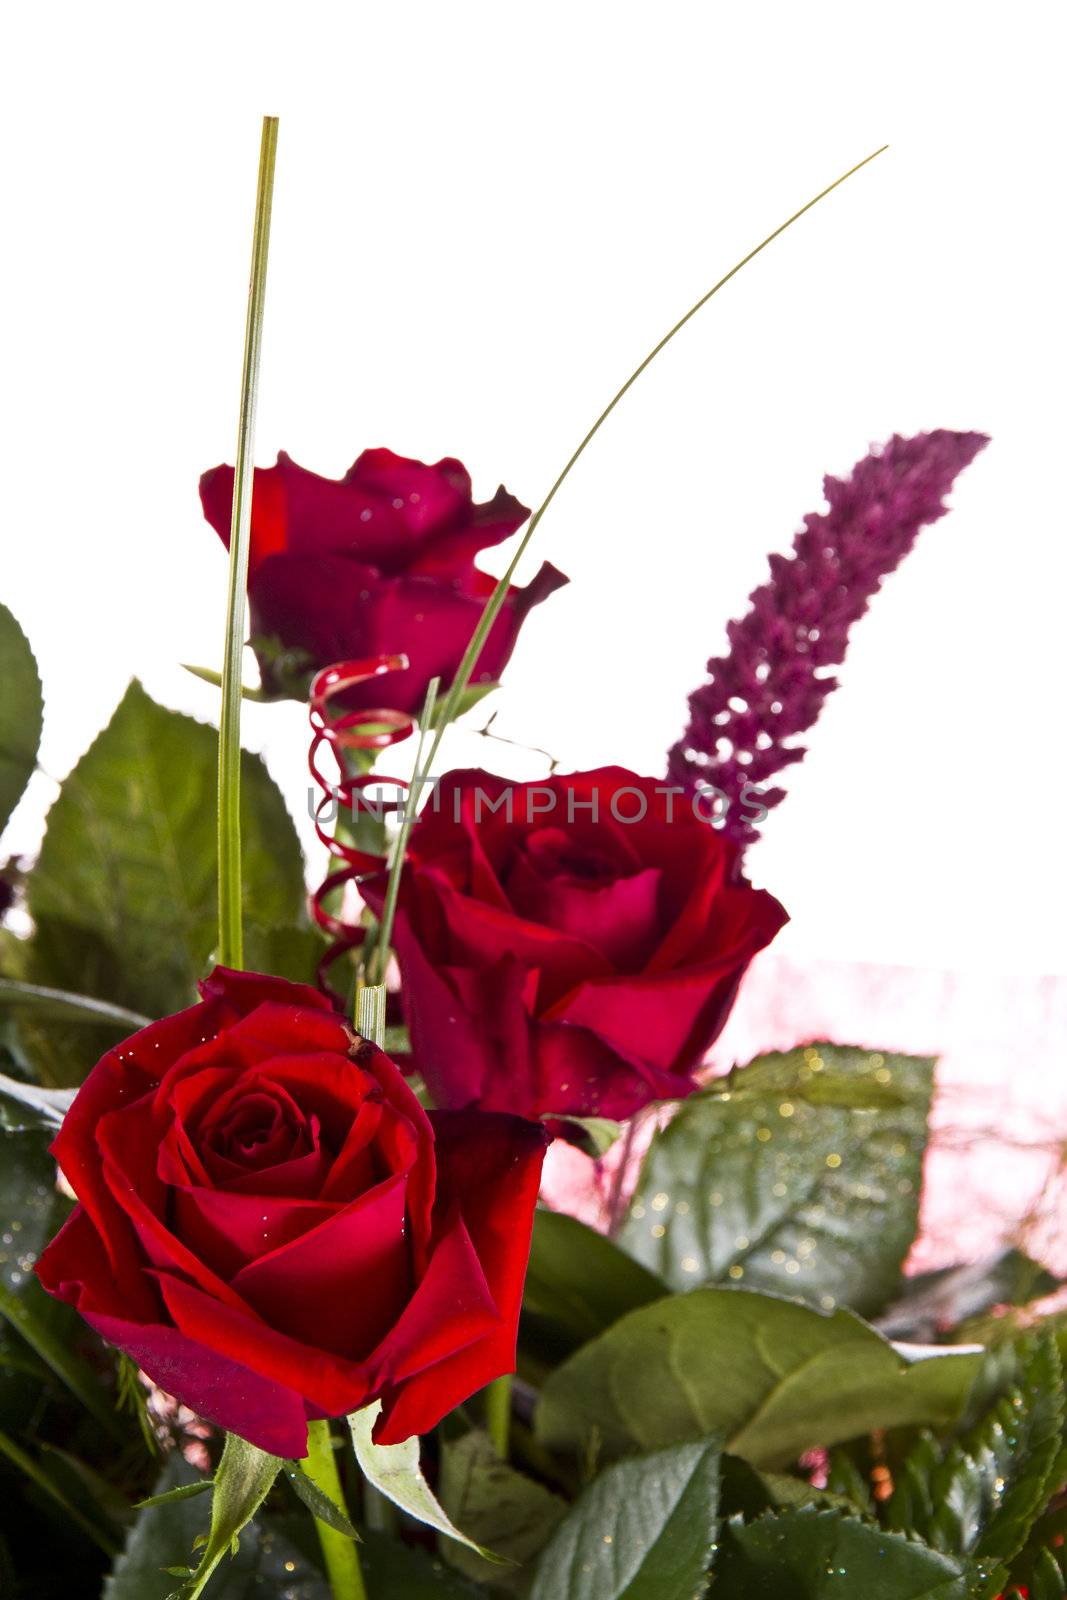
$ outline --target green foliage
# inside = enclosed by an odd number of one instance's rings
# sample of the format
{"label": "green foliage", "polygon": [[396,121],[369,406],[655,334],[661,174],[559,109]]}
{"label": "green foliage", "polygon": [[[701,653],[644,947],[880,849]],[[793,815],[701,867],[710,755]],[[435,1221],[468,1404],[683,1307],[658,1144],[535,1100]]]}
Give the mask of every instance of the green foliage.
{"label": "green foliage", "polygon": [[36,1085],[13,1079],[0,1072],[0,1130],[7,1132],[47,1131],[53,1134],[58,1130],[74,1096],[74,1090],[41,1089]]}
{"label": "green foliage", "polygon": [[1058,1465],[1064,1433],[1064,1388],[1060,1361],[1055,1342],[1046,1335],[1030,1351],[1018,1385],[1012,1388],[962,1442],[942,1449],[928,1435],[921,1438],[907,1458],[883,1514],[889,1526],[917,1533],[938,1550],[1010,1561],[1019,1553],[1054,1489],[1059,1487]]}
{"label": "green foliage", "polygon": [[536,1212],[524,1296],[523,1347],[560,1358],[609,1328],[625,1313],[667,1295],[665,1284],[601,1234],[563,1213],[540,1209]]}
{"label": "green foliage", "polygon": [[189,1577],[188,1600],[196,1600],[226,1553],[238,1554],[242,1531],[255,1515],[273,1484],[283,1464],[279,1458],[260,1450],[235,1434],[227,1434],[221,1458],[213,1480],[210,1525],[197,1568]]}
{"label": "green foliage", "polygon": [[348,1417],[355,1454],[363,1475],[384,1496],[411,1517],[447,1537],[467,1546],[489,1562],[497,1560],[495,1553],[483,1548],[454,1525],[432,1492],[421,1471],[419,1438],[413,1437],[397,1445],[379,1445],[373,1441],[373,1427],[382,1406],[378,1401]]}
{"label": "green foliage", "polygon": [[1030,1577],[1029,1592],[1029,1600],[1063,1600],[1067,1593],[1067,1580],[1062,1566],[1049,1549],[1040,1552]]}
{"label": "green foliage", "polygon": [[608,1331],[584,1346],[547,1378],[536,1415],[537,1434],[547,1447],[582,1457],[595,1442],[607,1457],[722,1434],[729,1450],[763,1466],[787,1463],[808,1448],[827,1445],[877,1429],[926,1423],[951,1424],[959,1416],[981,1359],[972,1353],[949,1352],[913,1362],[850,1312],[822,1314],[793,1302],[749,1291],[709,1288],[662,1300],[626,1315]]}
{"label": "green foliage", "polygon": [[678,1292],[723,1279],[742,1280],[747,1286],[801,1297],[826,1309],[845,1304],[866,1315],[884,1305],[898,1285],[902,1264],[915,1235],[933,1060],[821,1045],[762,1057],[684,1103],[652,1141],[619,1242]]}
{"label": "green foliage", "polygon": [[442,1556],[461,1572],[506,1591],[524,1590],[526,1576],[519,1569],[535,1557],[568,1510],[565,1500],[499,1459],[486,1433],[476,1430],[442,1446],[440,1485],[441,1503],[451,1520],[471,1537],[501,1557],[518,1565],[511,1571],[487,1562],[468,1548],[449,1540],[442,1541]]}
{"label": "green foliage", "polygon": [[[484,1599],[486,1591],[447,1567],[440,1558],[429,1555],[426,1551],[406,1545],[382,1533],[367,1531],[360,1546],[360,1562],[364,1574],[369,1600],[473,1600]],[[293,1600],[304,1600],[300,1595]]]}
{"label": "green foliage", "polygon": [[622,1133],[622,1124],[614,1120],[601,1117],[571,1117],[566,1119],[567,1137],[571,1143],[593,1159],[600,1159],[612,1148]]}
{"label": "green foliage", "polygon": [[[211,1485],[175,1452],[168,1460],[150,1502],[137,1514],[122,1552],[105,1582],[102,1600],[165,1600],[175,1592],[176,1582],[188,1572],[195,1542],[207,1533],[208,1505],[196,1492]],[[218,1567],[205,1591],[206,1600],[258,1600],[262,1597],[284,1595],[287,1600],[330,1600],[328,1585],[316,1568],[271,1520],[259,1518],[244,1530],[234,1557]]]}
{"label": "green foliage", "polygon": [[530,1600],[698,1600],[704,1593],[716,1540],[719,1479],[718,1445],[706,1441],[672,1447],[610,1467],[586,1490],[546,1547],[537,1566]]}
{"label": "green foliage", "polygon": [[297,1496],[317,1520],[349,1539],[358,1539],[358,1534],[342,1509],[333,1503],[298,1463],[285,1462],[282,1468],[283,1473]]}
{"label": "green foliage", "polygon": [[747,1524],[737,1517],[724,1526],[722,1545],[715,1567],[714,1600],[836,1600],[845,1596],[859,1600],[991,1600],[996,1593],[996,1573],[985,1563],[946,1554],[843,1513],[809,1506],[768,1514]]}
{"label": "green foliage", "polygon": [[1,833],[35,769],[43,719],[43,697],[38,669],[27,639],[18,623],[7,608],[0,604],[0,795],[0,829]]}
{"label": "green foliage", "polygon": [[1014,1333],[1014,1323],[999,1317],[976,1322],[996,1306],[1019,1306],[1054,1292],[1059,1281],[1023,1252],[1009,1247],[982,1261],[928,1271],[905,1279],[897,1299],[876,1318],[876,1326],[890,1337],[923,1343],[937,1340],[945,1328],[955,1329],[955,1337],[980,1343],[1002,1323],[1000,1331]]}
{"label": "green foliage", "polygon": [[[217,750],[215,730],[157,705],[134,681],[107,726],[71,772],[51,810],[41,854],[28,884],[28,906],[41,932],[30,977],[82,993],[93,994],[156,1017],[193,1002],[196,983],[209,966],[216,936],[215,794]],[[250,918],[263,927],[300,923],[305,897],[301,851],[282,798],[259,758],[245,754],[242,769],[244,901]],[[89,971],[78,966],[91,959]]]}

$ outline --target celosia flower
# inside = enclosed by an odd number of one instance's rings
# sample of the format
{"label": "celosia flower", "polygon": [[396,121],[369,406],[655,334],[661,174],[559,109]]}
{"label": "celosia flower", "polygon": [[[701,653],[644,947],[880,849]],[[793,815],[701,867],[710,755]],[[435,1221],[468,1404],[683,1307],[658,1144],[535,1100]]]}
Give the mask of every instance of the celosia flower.
{"label": "celosia flower", "polygon": [[726,797],[724,832],[742,844],[756,836],[755,815],[778,804],[786,793],[781,787],[763,788],[768,779],[806,754],[797,737],[813,725],[838,680],[831,670],[845,657],[850,627],[863,613],[882,582],[910,551],[921,528],[946,514],[944,499],[959,473],[989,441],[982,433],[939,430],[907,439],[896,436],[861,460],[847,479],[824,478],[827,511],[808,515],[789,555],[770,555],[771,578],[752,593],[749,613],[728,625],[729,653],[708,661],[709,680],[689,697],[690,723],[667,757],[669,778],[690,792],[711,784]]}

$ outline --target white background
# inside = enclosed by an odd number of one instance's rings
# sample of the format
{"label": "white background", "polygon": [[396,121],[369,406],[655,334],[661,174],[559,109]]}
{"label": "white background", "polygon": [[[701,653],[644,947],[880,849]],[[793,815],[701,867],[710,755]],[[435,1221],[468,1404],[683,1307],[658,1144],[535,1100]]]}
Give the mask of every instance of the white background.
{"label": "white background", "polygon": [[[1062,34],[1055,7],[1037,4],[547,4],[24,6],[8,12],[2,73],[4,534],[0,594],[32,636],[48,695],[43,767],[61,777],[109,715],[131,672],[165,703],[211,718],[217,698],[176,663],[220,663],[225,559],[196,499],[199,471],[232,456],[260,114],[282,115],[257,459],[284,448],[309,468],[340,474],[365,445],[466,460],[482,498],[500,482],[535,504],[599,408],[664,329],[735,260],[834,176],[886,140],[892,149],[778,241],[703,311],[621,406],[547,515],[529,566],[551,558],[573,581],[530,621],[498,698],[500,731],[558,754],[565,768],[615,760],[657,774],[708,656],[806,510],[819,509],[822,472],[846,472],[871,441],[932,427],[980,428],[995,440],[857,630],[842,680],[750,866],[792,911],[785,952],[985,971],[1066,971],[1063,668],[1065,601]],[[264,750],[305,829],[304,726],[297,706],[247,709],[246,742]],[[5,849],[33,850],[54,786],[41,775],[8,828]],[[482,740],[453,734],[445,757],[527,774],[537,762]]]}

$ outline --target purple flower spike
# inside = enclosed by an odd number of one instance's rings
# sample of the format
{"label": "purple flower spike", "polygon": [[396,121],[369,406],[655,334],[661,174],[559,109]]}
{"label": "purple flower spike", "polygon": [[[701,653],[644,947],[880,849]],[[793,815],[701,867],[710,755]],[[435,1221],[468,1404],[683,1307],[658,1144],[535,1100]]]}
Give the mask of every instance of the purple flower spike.
{"label": "purple flower spike", "polygon": [[784,799],[785,789],[763,787],[771,776],[803,758],[806,749],[796,738],[815,723],[826,697],[838,686],[830,668],[844,660],[850,630],[886,577],[911,549],[920,529],[946,513],[944,500],[956,477],[989,441],[982,433],[939,430],[907,439],[896,436],[861,459],[848,479],[824,478],[827,512],[807,515],[790,555],[770,555],[771,578],[752,593],[749,613],[728,625],[729,654],[708,661],[709,680],[689,697],[690,724],[668,755],[668,779],[691,793],[710,784],[727,797],[723,830],[741,845],[757,837],[753,814],[759,806],[768,810]]}

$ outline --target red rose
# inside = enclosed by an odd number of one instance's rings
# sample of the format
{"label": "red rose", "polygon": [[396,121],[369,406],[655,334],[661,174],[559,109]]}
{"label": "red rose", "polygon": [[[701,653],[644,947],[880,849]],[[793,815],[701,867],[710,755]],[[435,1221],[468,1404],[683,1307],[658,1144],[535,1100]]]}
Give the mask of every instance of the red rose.
{"label": "red rose", "polygon": [[[530,515],[502,486],[490,503],[474,504],[469,475],[460,462],[447,458],[431,466],[378,449],[364,452],[341,481],[319,477],[280,453],[275,468],[255,471],[248,587],[253,638],[260,640],[259,659],[265,686],[283,691],[286,686],[264,641],[277,640],[288,651],[298,652],[308,672],[346,658],[405,653],[411,668],[349,692],[344,703],[354,710],[386,705],[412,714],[421,708],[429,680],[438,675],[449,686],[496,582],[473,565],[476,553],[511,536]],[[546,563],[525,589],[512,586],[475,667],[472,683],[495,681],[507,663],[526,613],[567,579]],[[234,476],[232,467],[222,466],[204,473],[199,487],[205,516],[228,547]]]}
{"label": "red rose", "polygon": [[[746,965],[788,919],[776,899],[749,886],[739,871],[737,849],[695,813],[691,797],[618,768],[551,777],[543,784],[513,784],[481,771],[453,772],[441,781],[413,832],[395,937],[414,1058],[437,1104],[507,1110],[523,1115],[628,1117],[649,1101],[688,1094],[693,1073],[722,1027]],[[371,905],[380,905],[381,879],[362,885]]]}
{"label": "red rose", "polygon": [[103,1057],[83,1085],[52,1148],[81,1203],[37,1264],[44,1288],[74,1305],[102,1336],[131,1355],[156,1382],[201,1414],[275,1455],[303,1457],[308,1418],[342,1414],[383,1399],[376,1437],[387,1444],[426,1430],[472,1392],[513,1367],[517,1319],[545,1139],[542,1128],[513,1117],[444,1112],[427,1117],[388,1056],[350,1032],[316,991],[281,980],[219,969],[201,987],[203,1003],[149,1026]]}

